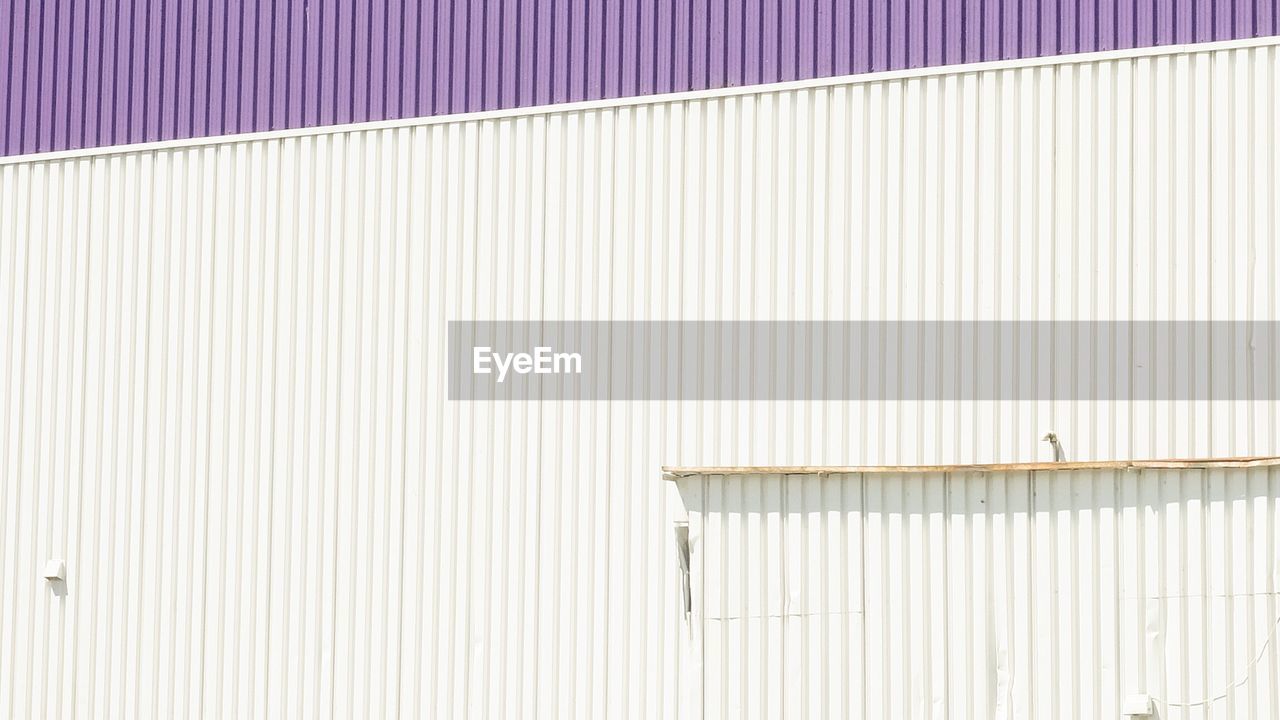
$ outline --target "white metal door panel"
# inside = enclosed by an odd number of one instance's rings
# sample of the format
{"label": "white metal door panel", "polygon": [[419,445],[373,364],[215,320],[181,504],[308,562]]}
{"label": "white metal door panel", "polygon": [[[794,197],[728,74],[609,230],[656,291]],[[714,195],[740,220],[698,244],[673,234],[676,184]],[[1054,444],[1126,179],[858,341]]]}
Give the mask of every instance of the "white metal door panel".
{"label": "white metal door panel", "polygon": [[1275,638],[1280,611],[1280,470],[1265,467],[1248,469],[1142,470],[692,476],[678,481],[689,516],[692,601],[690,628],[702,665],[695,671],[704,691],[692,699],[689,714],[713,717],[1058,718],[1119,717],[1126,699],[1148,694],[1160,718],[1275,717],[1280,711],[1280,651]]}

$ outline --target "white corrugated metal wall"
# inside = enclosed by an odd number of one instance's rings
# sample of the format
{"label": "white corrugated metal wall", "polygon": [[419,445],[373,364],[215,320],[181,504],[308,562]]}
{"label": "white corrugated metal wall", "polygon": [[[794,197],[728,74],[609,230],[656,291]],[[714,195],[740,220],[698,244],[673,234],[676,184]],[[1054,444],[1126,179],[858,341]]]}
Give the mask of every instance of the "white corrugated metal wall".
{"label": "white corrugated metal wall", "polygon": [[1233,468],[925,473],[698,475],[678,481],[690,512],[692,614],[705,689],[700,710],[707,717],[1117,718],[1127,697],[1149,694],[1159,719],[1280,716],[1280,651],[1274,634],[1280,621],[1280,471],[1269,467]]}
{"label": "white corrugated metal wall", "polygon": [[[0,715],[10,716],[462,714],[504,716],[532,707],[545,716],[668,715],[695,689],[680,671],[683,618],[670,522],[679,503],[657,477],[661,464],[912,463],[1047,459],[1040,435],[1055,429],[1073,459],[1278,453],[1276,402],[544,403],[474,404],[445,401],[444,321],[456,319],[1277,319],[1277,44],[1271,40],[1026,62],[573,108],[0,162],[0,642]],[[1212,348],[1259,397],[1275,396],[1277,367],[1255,367],[1241,338]],[[68,559],[67,594],[55,596],[37,575],[47,557]]]}

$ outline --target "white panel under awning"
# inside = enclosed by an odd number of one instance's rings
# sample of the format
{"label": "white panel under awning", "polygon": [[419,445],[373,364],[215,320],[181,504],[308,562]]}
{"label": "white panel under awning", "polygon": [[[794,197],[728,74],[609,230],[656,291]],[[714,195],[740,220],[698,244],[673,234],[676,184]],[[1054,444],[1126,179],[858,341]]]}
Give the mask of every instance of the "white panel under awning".
{"label": "white panel under awning", "polygon": [[694,474],[678,478],[680,493],[689,513],[693,645],[700,658],[702,691],[688,711],[706,717],[864,717],[1041,718],[1118,717],[1148,695],[1160,718],[1275,717],[1280,713],[1280,650],[1274,638],[1280,619],[1280,467],[1237,467],[923,472]]}

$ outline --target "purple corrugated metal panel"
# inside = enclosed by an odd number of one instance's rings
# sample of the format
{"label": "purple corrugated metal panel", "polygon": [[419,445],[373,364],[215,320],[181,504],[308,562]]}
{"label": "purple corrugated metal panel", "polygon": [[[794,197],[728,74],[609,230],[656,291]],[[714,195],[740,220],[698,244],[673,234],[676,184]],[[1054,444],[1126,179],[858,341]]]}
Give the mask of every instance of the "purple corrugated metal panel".
{"label": "purple corrugated metal panel", "polygon": [[0,0],[0,154],[7,155],[168,139],[430,115],[753,84],[905,68],[1277,34],[1276,0],[552,0],[226,0]]}

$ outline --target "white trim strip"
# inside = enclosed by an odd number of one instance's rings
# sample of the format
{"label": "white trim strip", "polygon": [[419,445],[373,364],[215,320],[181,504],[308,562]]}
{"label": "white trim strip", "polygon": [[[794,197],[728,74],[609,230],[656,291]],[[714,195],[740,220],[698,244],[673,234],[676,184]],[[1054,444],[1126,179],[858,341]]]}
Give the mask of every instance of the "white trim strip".
{"label": "white trim strip", "polygon": [[664,479],[671,480],[693,476],[879,474],[965,473],[1103,470],[1187,469],[1244,468],[1280,466],[1280,457],[1269,456],[1220,458],[1053,462],[980,464],[877,466],[783,466],[663,467]]}
{"label": "white trim strip", "polygon": [[486,111],[323,126],[317,126],[216,136],[208,136],[0,157],[0,166],[27,163],[37,163],[88,157],[100,157],[175,149],[344,133],[418,127],[468,121],[489,120],[711,99],[844,85],[858,85],[904,79],[1088,63],[1280,46],[1280,35],[1218,42],[1193,43],[950,65],[735,87],[627,97]]}

